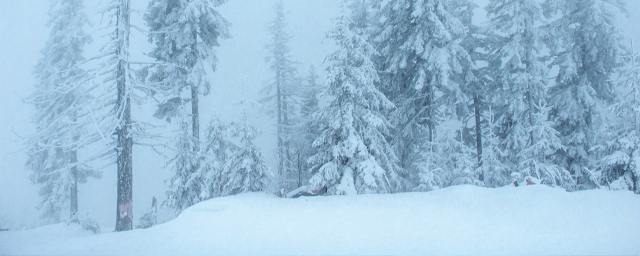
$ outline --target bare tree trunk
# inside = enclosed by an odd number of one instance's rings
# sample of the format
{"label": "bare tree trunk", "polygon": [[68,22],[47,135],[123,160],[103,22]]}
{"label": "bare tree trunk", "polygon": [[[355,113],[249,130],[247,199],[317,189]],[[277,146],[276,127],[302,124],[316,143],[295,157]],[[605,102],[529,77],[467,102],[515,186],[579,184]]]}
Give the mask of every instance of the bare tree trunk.
{"label": "bare tree trunk", "polygon": [[[196,87],[192,87],[192,119],[192,136],[197,140],[195,141],[199,141],[200,136],[199,131],[200,126],[199,119],[199,97],[198,92]],[[196,142],[196,144],[194,147],[194,152],[198,152],[199,150],[199,146]]]}
{"label": "bare tree trunk", "polygon": [[298,149],[297,157],[298,175],[298,187],[301,187],[302,185],[302,174],[303,172],[302,167],[302,163],[300,157],[301,154],[300,153]]}
{"label": "bare tree trunk", "polygon": [[[531,87],[529,84],[528,88],[527,95],[526,95],[528,103],[529,111],[528,116],[528,120],[531,127],[535,126],[534,125],[535,120],[534,119],[534,107],[531,89]],[[535,143],[535,139],[533,133],[533,131],[531,131],[530,134],[530,143],[533,145]]]}
{"label": "bare tree trunk", "polygon": [[276,83],[277,89],[276,93],[277,107],[277,131],[278,143],[277,147],[278,155],[278,177],[280,180],[281,189],[285,183],[283,179],[284,169],[284,152],[283,129],[283,121],[282,100],[283,102],[282,95],[282,87],[281,83],[280,74],[276,74],[276,79],[277,79]]}
{"label": "bare tree trunk", "polygon": [[[77,174],[78,176],[77,166],[73,166],[71,170],[71,180],[72,178],[70,189],[70,218],[72,218],[77,214],[78,210],[78,189]],[[71,152],[71,164],[76,164],[77,162],[77,150],[76,152],[75,150]]]}
{"label": "bare tree trunk", "polygon": [[429,136],[428,140],[431,144],[432,143],[434,142],[435,124],[435,120],[434,122],[435,116],[435,111],[433,111],[434,102],[433,91],[429,86],[427,92],[428,93],[427,98],[428,96],[427,105],[427,112],[428,118],[427,116],[428,128],[428,136]]}
{"label": "bare tree trunk", "polygon": [[[481,103],[478,95],[475,95],[474,98],[475,123],[476,140],[477,158],[477,164],[478,168],[482,167],[483,161],[482,154],[483,156],[482,147],[482,135],[481,118],[480,113]],[[482,173],[481,181],[484,181],[484,173]]]}
{"label": "bare tree trunk", "polygon": [[133,142],[131,134],[131,101],[127,86],[127,82],[129,66],[128,60],[129,54],[128,48],[129,44],[130,16],[130,0],[121,0],[117,14],[117,39],[120,43],[116,49],[116,56],[118,56],[117,73],[117,112],[119,125],[116,130],[117,138],[117,206],[116,231],[124,231],[131,230],[133,225],[132,204],[132,150]]}
{"label": "bare tree trunk", "polygon": [[[191,86],[192,98],[192,134],[194,141],[194,146],[193,150],[194,154],[198,154],[200,147],[199,142],[200,144],[199,127],[200,129],[199,116],[199,97],[197,87]],[[200,167],[197,161],[192,167],[191,173],[196,173]],[[195,189],[199,195],[201,191],[200,183],[195,184]]]}
{"label": "bare tree trunk", "polygon": [[[78,210],[78,169],[77,165],[78,159],[77,154],[77,150],[72,150],[70,153],[70,164],[74,166],[71,169],[71,180],[72,178],[70,189],[70,218],[73,218],[77,214]],[[73,122],[76,123],[77,121],[77,114],[75,111],[73,114]],[[74,136],[74,143],[77,143],[79,140],[79,136]]]}
{"label": "bare tree trunk", "polygon": [[480,117],[481,109],[480,111],[481,105],[479,97],[479,96],[475,95],[477,96],[474,96],[474,104],[475,118],[476,128],[475,126],[476,134],[476,144],[478,159],[478,167],[482,166],[483,161],[482,158],[483,153],[482,150],[482,136],[481,115]]}
{"label": "bare tree trunk", "polygon": [[292,164],[289,139],[290,135],[289,130],[289,126],[288,107],[287,103],[286,94],[283,93],[282,98],[282,124],[283,158],[283,171],[282,171],[284,179],[283,187],[287,192],[291,189],[292,181],[293,183],[291,172],[291,164]]}

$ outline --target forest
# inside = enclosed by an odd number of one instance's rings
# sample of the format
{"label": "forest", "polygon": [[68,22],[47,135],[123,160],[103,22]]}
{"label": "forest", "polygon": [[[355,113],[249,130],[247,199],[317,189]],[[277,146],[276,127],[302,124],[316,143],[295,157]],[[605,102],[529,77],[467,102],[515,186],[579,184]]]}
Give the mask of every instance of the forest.
{"label": "forest", "polygon": [[[211,79],[219,64],[217,49],[233,37],[232,25],[219,10],[228,0],[151,0],[142,14],[143,24],[132,23],[131,0],[103,0],[100,8],[103,24],[91,24],[83,0],[50,0],[48,16],[49,35],[33,73],[37,82],[24,102],[35,111],[30,119],[36,130],[22,139],[28,159],[25,165],[31,181],[39,187],[39,214],[48,223],[77,222],[89,229],[100,229],[88,216],[80,215],[78,184],[102,177],[105,172],[117,173],[116,232],[157,225],[157,208],[170,209],[177,216],[191,206],[211,199],[250,192],[265,192],[280,197],[386,194],[433,191],[459,185],[471,185],[485,188],[536,185],[560,188],[571,193],[587,190],[619,190],[640,193],[640,55],[634,51],[633,40],[622,32],[616,17],[628,13],[625,0],[490,0],[483,9],[487,22],[473,22],[481,7],[472,0],[341,0],[338,15],[332,18],[333,26],[322,40],[336,45],[320,67],[299,62],[291,49],[287,6],[280,0],[269,10],[271,21],[264,25],[270,40],[263,43],[268,56],[259,65],[268,65],[270,76],[255,99],[245,96],[231,106],[241,113],[233,121],[201,114],[216,81]],[[166,183],[166,198],[157,201],[146,215],[133,219],[133,207],[147,207],[147,202],[133,204],[136,150],[144,146],[159,152],[172,176]],[[250,122],[252,108],[267,116],[276,132],[270,142],[277,151],[265,153],[255,142],[264,132]],[[132,53],[131,36],[143,35],[153,48]],[[107,33],[107,44],[95,46],[91,32],[96,29]],[[87,55],[87,47],[101,47],[98,55]],[[251,86],[234,85],[244,95]],[[162,125],[145,121],[150,116],[161,121]],[[135,109],[153,107],[152,114]],[[145,55],[144,61],[131,57]],[[275,165],[267,161],[273,156]]]}

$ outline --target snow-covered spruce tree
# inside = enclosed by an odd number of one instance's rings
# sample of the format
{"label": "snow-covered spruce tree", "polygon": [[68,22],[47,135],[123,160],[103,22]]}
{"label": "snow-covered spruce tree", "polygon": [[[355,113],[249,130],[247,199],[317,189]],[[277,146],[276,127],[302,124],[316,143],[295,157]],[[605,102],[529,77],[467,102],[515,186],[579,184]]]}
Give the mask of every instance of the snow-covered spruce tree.
{"label": "snow-covered spruce tree", "polygon": [[138,229],[144,229],[149,228],[157,224],[157,210],[158,206],[157,205],[157,201],[156,197],[153,197],[152,200],[151,208],[140,218],[139,223],[136,227]]}
{"label": "snow-covered spruce tree", "polygon": [[138,144],[145,140],[153,140],[154,136],[148,133],[149,124],[132,119],[132,106],[139,105],[150,95],[157,93],[156,89],[143,83],[139,83],[133,68],[131,67],[135,62],[130,61],[130,48],[129,44],[132,26],[130,22],[131,10],[131,0],[110,0],[101,2],[103,5],[100,10],[108,23],[102,30],[108,31],[109,39],[101,50],[100,54],[93,59],[101,60],[95,69],[91,71],[93,77],[99,80],[90,91],[93,97],[92,104],[88,105],[94,130],[90,131],[103,147],[92,152],[90,159],[104,161],[104,160],[115,161],[117,168],[117,188],[116,231],[124,231],[133,229],[132,199],[133,171],[133,150],[134,138]]}
{"label": "snow-covered spruce tree", "polygon": [[551,186],[557,186],[569,189],[573,189],[575,184],[569,172],[564,168],[557,164],[557,155],[564,150],[562,143],[559,137],[559,132],[553,128],[553,122],[548,120],[548,114],[551,108],[542,104],[542,100],[533,106],[536,108],[533,125],[527,127],[526,132],[531,135],[530,143],[523,149],[519,152],[517,157],[521,160],[517,166],[517,172],[511,173],[519,183],[523,182],[527,177],[531,177],[539,181],[535,183],[545,184]]}
{"label": "snow-covered spruce tree", "polygon": [[[445,3],[447,9],[464,25],[466,32],[463,38],[459,39],[460,46],[465,50],[466,54],[457,55],[458,71],[453,73],[451,80],[455,82],[453,86],[445,96],[448,104],[444,105],[451,108],[447,119],[460,122],[460,126],[455,133],[455,151],[450,154],[451,162],[455,165],[452,169],[452,185],[469,184],[484,186],[483,181],[484,177],[480,169],[482,162],[482,121],[481,114],[483,106],[489,98],[485,95],[486,87],[486,82],[479,78],[485,74],[486,70],[478,69],[475,62],[487,60],[483,48],[487,38],[481,28],[472,22],[475,10],[478,6],[471,0],[453,0]],[[472,127],[470,121],[471,117],[475,117]]]}
{"label": "snow-covered spruce tree", "polygon": [[640,55],[633,53],[633,43],[631,46],[631,54],[624,56],[623,61],[624,65],[620,68],[618,74],[619,76],[618,81],[619,93],[612,108],[617,117],[611,120],[602,126],[600,133],[606,141],[599,147],[599,151],[604,157],[598,163],[599,180],[595,184],[607,185],[611,189],[621,189],[633,191],[640,194],[640,113]]}
{"label": "snow-covered spruce tree", "polygon": [[417,165],[418,185],[412,190],[416,191],[425,192],[439,188],[448,181],[448,176],[449,172],[444,170],[442,167],[443,158],[435,151],[434,142],[428,142],[422,145],[422,149],[419,153],[421,158],[419,164]]}
{"label": "snow-covered spruce tree", "polygon": [[477,159],[474,150],[465,143],[461,123],[454,121],[446,121],[436,127],[438,134],[433,142],[427,142],[421,152],[421,158],[419,161],[419,185],[413,190],[418,191],[429,191],[434,189],[456,185],[469,184],[483,186],[481,179],[481,169],[477,168]]}
{"label": "snow-covered spruce tree", "polygon": [[327,69],[328,75],[324,95],[333,98],[328,106],[320,110],[316,117],[327,121],[319,137],[315,140],[314,145],[318,152],[309,161],[319,169],[309,182],[316,188],[326,188],[329,194],[347,195],[369,193],[390,193],[398,190],[397,159],[385,136],[391,126],[383,113],[393,108],[393,104],[376,88],[374,83],[379,79],[371,58],[376,51],[364,35],[363,29],[358,29],[347,15],[343,0],[342,13],[335,20],[335,26],[326,36],[334,40],[340,49],[326,57],[325,62],[330,63]]}
{"label": "snow-covered spruce tree", "polygon": [[130,19],[130,0],[112,0],[107,2],[103,12],[111,19],[110,24],[114,30],[108,43],[103,49],[106,59],[99,68],[97,72],[110,74],[106,80],[103,97],[103,102],[97,106],[102,110],[106,108],[108,112],[103,118],[105,130],[97,133],[110,135],[115,134],[115,141],[106,141],[108,148],[115,149],[117,170],[117,192],[116,231],[124,231],[133,229],[132,195],[133,171],[133,122],[131,114],[133,73],[129,61],[129,44],[131,28]]}
{"label": "snow-covered spruce tree", "polygon": [[311,166],[307,160],[317,152],[313,147],[313,141],[319,136],[321,120],[314,119],[313,116],[319,109],[319,100],[318,96],[321,91],[321,87],[317,82],[318,76],[313,65],[312,65],[301,89],[301,100],[300,113],[294,130],[295,138],[295,142],[293,146],[295,153],[294,158],[297,172],[296,174],[297,188],[307,183],[309,179],[309,173],[315,170],[310,170]]}
{"label": "snow-covered spruce tree", "polygon": [[[229,38],[228,28],[230,24],[215,10],[227,0],[154,0],[149,3],[147,13],[144,17],[150,27],[149,39],[155,46],[153,50],[149,55],[157,61],[149,79],[159,91],[165,92],[167,97],[166,101],[160,104],[156,113],[156,117],[170,119],[174,115],[179,114],[181,134],[178,140],[176,150],[176,157],[173,161],[178,161],[173,166],[176,175],[172,180],[183,184],[173,184],[170,193],[168,204],[180,211],[199,201],[199,195],[203,188],[203,177],[191,177],[201,173],[200,166],[200,126],[199,95],[208,95],[211,89],[210,82],[208,78],[208,67],[215,71],[217,60],[214,48],[219,46],[219,39]],[[191,104],[191,111],[176,111],[184,104]],[[190,100],[182,100],[182,95],[186,91],[190,92]],[[188,116],[192,119],[189,123],[182,119]],[[187,140],[192,148],[185,147]],[[191,139],[184,137],[191,135]],[[191,133],[185,130],[190,129]],[[180,168],[190,168],[185,170]]]}
{"label": "snow-covered spruce tree", "polygon": [[586,170],[595,168],[595,157],[590,150],[599,144],[596,138],[596,132],[602,123],[603,111],[614,98],[614,87],[612,83],[612,76],[619,65],[620,45],[621,36],[616,21],[617,14],[625,9],[622,0],[547,0],[546,5],[549,17],[560,17],[548,25],[547,31],[552,31],[549,44],[554,60],[554,65],[560,69],[556,79],[556,84],[550,91],[549,105],[553,106],[551,114],[563,144],[566,148],[559,163],[570,171],[580,186],[592,184]]}
{"label": "snow-covered spruce tree", "polygon": [[268,64],[273,76],[262,92],[265,97],[261,100],[264,104],[264,108],[271,114],[276,116],[277,128],[278,181],[280,189],[287,191],[294,189],[296,182],[295,174],[296,170],[293,157],[294,154],[291,149],[292,127],[296,119],[295,115],[297,106],[295,98],[296,94],[297,78],[297,72],[294,61],[292,61],[291,50],[288,44],[291,36],[286,30],[287,25],[284,9],[284,5],[282,1],[277,1],[274,7],[275,13],[275,18],[266,26],[271,37],[271,41],[266,45],[269,55],[265,60]]}
{"label": "snow-covered spruce tree", "polygon": [[[539,26],[547,23],[540,2],[535,0],[510,0],[504,1],[492,0],[486,8],[489,21],[487,29],[491,32],[492,42],[489,63],[494,81],[499,89],[497,103],[502,111],[499,115],[503,140],[503,148],[504,152],[510,152],[503,161],[514,170],[523,168],[520,163],[533,161],[555,153],[548,150],[554,149],[559,150],[563,148],[554,144],[552,127],[538,127],[549,124],[547,117],[536,112],[541,109],[535,107],[536,103],[544,105],[546,99],[547,81],[548,70],[541,54],[545,46],[544,40],[545,32]],[[546,169],[559,170],[563,168],[550,166]],[[537,141],[538,138],[549,140],[544,142]],[[540,144],[551,143],[548,147]],[[544,132],[544,134],[534,134],[534,132]],[[538,154],[531,150],[541,150]],[[544,120],[536,120],[537,116]],[[531,157],[532,159],[523,158],[521,157]],[[528,153],[520,153],[526,150]]]}
{"label": "snow-covered spruce tree", "polygon": [[377,12],[379,9],[380,3],[376,0],[350,0],[348,5],[350,10],[352,12],[350,16],[353,22],[357,28],[362,29],[366,35],[374,34],[376,22],[375,20],[378,14]]}
{"label": "snow-covered spruce tree", "polygon": [[477,168],[477,159],[474,150],[465,143],[463,133],[463,129],[461,126],[456,132],[455,137],[446,137],[455,141],[451,142],[448,142],[452,150],[448,153],[449,169],[451,172],[451,185],[462,185],[467,184],[479,186],[485,186],[482,180],[481,169]]}
{"label": "snow-covered spruce tree", "polygon": [[[461,100],[460,79],[465,73],[465,68],[473,65],[466,50],[459,44],[467,32],[467,28],[451,13],[444,0],[391,0],[384,5],[380,12],[382,22],[379,29],[376,33],[375,42],[382,58],[377,64],[381,73],[381,91],[398,107],[390,114],[390,120],[395,128],[393,144],[401,160],[401,166],[413,172],[418,172],[421,157],[419,149],[434,141],[436,136],[435,131],[439,119],[456,119],[456,105],[466,101]],[[449,113],[441,113],[442,109]]]}
{"label": "snow-covered spruce tree", "polygon": [[255,128],[247,123],[247,107],[248,101],[244,96],[243,90],[243,100],[239,103],[241,107],[240,122],[230,125],[231,132],[232,136],[238,138],[240,143],[238,147],[231,152],[219,176],[220,188],[220,196],[233,195],[246,192],[265,192],[269,190],[273,174],[267,165],[263,155],[259,148],[253,143],[259,131]]}
{"label": "snow-covered spruce tree", "polygon": [[201,193],[205,186],[203,176],[199,169],[200,163],[203,159],[199,151],[199,142],[192,134],[190,130],[192,124],[189,115],[185,113],[187,110],[184,104],[179,109],[180,117],[178,134],[175,140],[173,148],[177,153],[175,157],[168,162],[169,168],[174,171],[174,176],[168,181],[169,189],[166,200],[163,204],[176,210],[178,213],[191,206],[201,201]]}
{"label": "snow-covered spruce tree", "polygon": [[203,160],[201,170],[204,183],[203,189],[205,189],[201,194],[201,198],[202,200],[217,196],[221,196],[222,192],[222,182],[221,174],[230,153],[238,150],[237,146],[229,141],[228,138],[231,134],[231,127],[228,123],[223,123],[217,116],[213,116],[210,121],[205,130],[201,152],[203,156]]}
{"label": "snow-covered spruce tree", "polygon": [[480,169],[484,178],[483,180],[486,187],[500,187],[509,184],[512,180],[511,173],[511,169],[503,163],[504,156],[505,154],[501,146],[501,140],[497,134],[500,128],[496,120],[491,106],[487,112],[487,124],[483,129],[484,143],[483,147],[482,162]]}
{"label": "snow-covered spruce tree", "polygon": [[[486,120],[482,120],[482,114],[490,103],[492,99],[491,94],[487,92],[492,89],[488,86],[490,83],[487,78],[490,70],[488,67],[478,68],[474,65],[467,65],[462,73],[457,78],[460,84],[464,97],[459,97],[468,102],[467,107],[459,110],[461,117],[469,116],[473,111],[474,123],[473,127],[464,128],[465,133],[468,133],[466,143],[471,146],[475,146],[477,160],[476,167],[479,168],[482,166],[483,153],[483,123],[486,124]],[[481,27],[473,23],[473,18],[475,11],[478,6],[473,0],[454,0],[447,2],[448,7],[453,15],[458,18],[461,22],[468,30],[466,35],[459,44],[467,51],[471,59],[470,64],[474,64],[480,61],[485,62],[488,58],[487,50],[488,38],[486,31]]]}
{"label": "snow-covered spruce tree", "polygon": [[34,106],[36,111],[33,121],[36,127],[36,133],[28,139],[28,156],[27,166],[33,173],[30,177],[33,182],[40,185],[39,193],[42,198],[39,207],[42,211],[42,217],[52,222],[58,222],[67,202],[71,218],[78,212],[78,183],[86,182],[87,178],[100,178],[100,173],[93,170],[78,160],[78,151],[87,145],[86,126],[86,113],[80,104],[86,104],[86,100],[83,96],[88,75],[80,66],[84,60],[83,49],[91,40],[90,36],[84,33],[83,27],[89,22],[84,10],[83,0],[55,0],[50,2],[49,16],[50,36],[42,52],[42,56],[35,67],[35,73],[39,81],[33,94],[26,101]]}

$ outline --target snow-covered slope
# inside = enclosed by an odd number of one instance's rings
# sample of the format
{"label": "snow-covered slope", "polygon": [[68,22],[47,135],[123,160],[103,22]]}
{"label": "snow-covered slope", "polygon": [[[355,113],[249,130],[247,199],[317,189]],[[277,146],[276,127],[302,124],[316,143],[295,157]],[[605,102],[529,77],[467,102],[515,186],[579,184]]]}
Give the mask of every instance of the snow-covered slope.
{"label": "snow-covered slope", "polygon": [[469,186],[459,186],[429,192],[386,195],[343,196],[284,199],[261,193],[254,193],[210,200],[191,207],[173,221],[145,230],[94,235],[89,232],[74,231],[75,226],[56,225],[23,231],[0,232],[0,254],[17,255],[269,255],[379,255],[469,254],[500,255],[587,254],[591,255],[640,254],[640,196],[631,193],[597,190],[568,193],[558,189],[537,185],[531,186],[488,189]]}

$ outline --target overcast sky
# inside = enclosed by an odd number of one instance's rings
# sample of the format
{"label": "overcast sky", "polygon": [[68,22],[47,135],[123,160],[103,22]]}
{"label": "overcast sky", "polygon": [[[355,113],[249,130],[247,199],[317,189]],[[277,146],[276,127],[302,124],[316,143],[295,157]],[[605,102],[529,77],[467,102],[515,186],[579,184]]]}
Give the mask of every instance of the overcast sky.
{"label": "overcast sky", "polygon": [[[0,217],[5,216],[20,225],[29,226],[38,218],[35,208],[38,202],[37,188],[28,181],[29,172],[25,171],[24,164],[26,159],[18,135],[27,135],[34,130],[29,121],[32,109],[21,101],[31,93],[35,82],[32,71],[49,34],[46,25],[48,0],[1,0],[0,5]],[[259,98],[259,90],[270,77],[264,58],[267,54],[264,47],[269,39],[264,27],[273,15],[273,0],[231,0],[219,10],[233,25],[231,29],[232,39],[221,41],[221,46],[218,50],[219,62],[217,72],[211,76],[213,87],[212,94],[202,100],[203,125],[208,122],[208,117],[215,112],[227,120],[233,120],[238,114],[233,103],[239,99],[239,85],[244,82],[248,90],[248,98]],[[291,42],[294,58],[300,62],[299,71],[303,76],[311,63],[321,68],[323,58],[334,49],[331,42],[321,40],[324,34],[331,26],[331,19],[338,11],[339,0],[286,0],[285,7],[288,12],[289,30],[294,37]],[[162,168],[163,158],[146,148],[136,147],[134,151],[134,215],[137,220],[149,206],[153,195],[163,201],[165,188],[164,182],[171,174]],[[105,169],[103,179],[79,186],[80,212],[90,212],[104,227],[112,227],[116,193],[115,171],[115,167]],[[265,132],[257,141],[273,165],[273,151],[275,144],[273,121],[255,111],[251,121]],[[94,43],[86,50],[86,56],[94,55],[104,41],[104,31],[96,32],[102,25],[96,10],[99,0],[86,0],[87,11],[93,22],[93,27],[87,30],[94,37]],[[640,0],[628,0],[631,19],[620,20],[626,36],[633,35],[637,47],[640,51]],[[146,36],[134,31],[131,48],[133,59],[143,59],[150,46],[146,41]],[[148,0],[132,0],[133,6],[137,11],[132,18],[134,24],[144,28],[140,13],[144,13]],[[148,119],[150,106],[142,110],[134,110],[134,118],[142,116]],[[479,11],[475,20],[481,23],[484,19],[484,12]],[[478,0],[478,4],[482,6],[486,0]]]}

